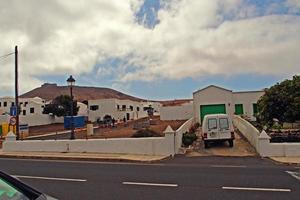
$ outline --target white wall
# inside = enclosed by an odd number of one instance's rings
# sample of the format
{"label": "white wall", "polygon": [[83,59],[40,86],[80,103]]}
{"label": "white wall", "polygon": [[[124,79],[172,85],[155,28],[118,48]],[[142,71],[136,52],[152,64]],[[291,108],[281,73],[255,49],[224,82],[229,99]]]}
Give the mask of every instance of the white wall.
{"label": "white wall", "polygon": [[256,128],[251,125],[250,123],[238,116],[234,116],[234,124],[238,130],[242,133],[253,146],[259,154],[263,157],[274,157],[278,156],[282,157],[286,156],[289,157],[296,156],[300,156],[300,143],[270,143],[270,138],[264,131],[260,133],[259,132]]}
{"label": "white wall", "polygon": [[177,129],[175,133],[175,145],[176,153],[179,153],[179,150],[182,145],[182,138],[184,133],[188,131],[189,131],[189,130],[193,124],[194,123],[194,119],[193,117],[191,118],[185,122],[182,126]]}
{"label": "white wall", "polygon": [[81,116],[88,116],[88,106],[86,104],[79,102],[77,102],[77,106],[79,107],[78,114],[76,115]]}
{"label": "white wall", "polygon": [[264,93],[263,91],[257,91],[237,92],[233,92],[230,90],[223,89],[215,86],[210,86],[206,88],[205,89],[194,92],[193,96],[194,102],[194,116],[196,120],[200,122],[200,105],[224,104],[226,105],[226,113],[233,117],[235,110],[235,104],[243,104],[243,106],[244,114],[248,117],[253,120],[255,120],[253,112],[253,105],[255,102],[256,104],[259,99]]}
{"label": "white wall", "polygon": [[[53,118],[53,117],[43,113],[44,108],[45,104],[45,100],[42,99],[38,97],[34,97],[36,98],[19,98],[21,112],[19,116],[21,125],[22,124],[29,124],[27,125],[32,126],[45,125],[55,123],[63,123],[63,118],[56,118],[58,117]],[[13,101],[14,103],[14,98],[10,97],[3,97],[5,98],[0,98],[1,106],[1,110],[9,113]],[[6,116],[1,116],[0,122],[6,120],[4,119],[8,117]],[[3,102],[7,102],[7,107],[3,107]],[[34,112],[30,113],[30,108],[34,108]]]}
{"label": "white wall", "polygon": [[3,142],[3,151],[6,152],[61,152],[94,153],[119,153],[132,154],[155,155],[173,155],[179,152],[182,142],[182,136],[192,125],[194,120],[191,118],[183,124],[180,128],[175,131],[165,133],[165,137],[134,138],[123,138],[101,139],[91,139],[87,140],[83,139],[69,140],[34,140],[12,141],[7,141],[7,140]]}
{"label": "white wall", "polygon": [[189,119],[193,117],[193,103],[188,103],[184,104],[176,106],[165,106],[161,107],[160,112],[160,119],[163,120],[185,120]]}
{"label": "white wall", "polygon": [[241,118],[240,116],[234,115],[233,119],[233,123],[236,128],[244,135],[253,147],[255,147],[255,149],[258,149],[258,138],[260,134],[260,132],[251,124],[247,121]]}
{"label": "white wall", "polygon": [[40,115],[41,114],[31,114],[33,115],[28,115],[24,116],[20,115],[19,117],[20,119],[20,123],[23,124],[28,124],[29,126],[33,126],[46,125],[56,123],[62,123],[64,122],[63,117],[55,117],[44,114]]}
{"label": "white wall", "polygon": [[174,155],[174,134],[168,134],[164,137],[138,138],[124,138],[102,139],[95,139],[83,140],[79,139],[75,140],[36,140],[14,141],[5,141],[3,144],[3,151],[6,152],[64,152],[105,153],[118,153],[131,154],[154,155]]}
{"label": "white wall", "polygon": [[226,108],[226,113],[232,116],[234,112],[234,107],[232,99],[232,93],[231,91],[218,88],[218,87],[211,86],[199,91],[198,91],[193,94],[194,110],[194,118],[200,123],[201,123],[200,114],[201,113],[200,109],[200,105],[204,105],[221,104],[225,104]]}
{"label": "white wall", "polygon": [[[89,100],[88,103],[89,106],[88,111],[88,117],[90,121],[94,122],[100,117],[102,120],[105,115],[109,115],[117,120],[121,120],[125,117],[126,119],[126,114],[129,113],[130,117],[130,119],[137,119],[142,118],[147,116],[147,112],[143,111],[143,107],[142,103],[134,101],[129,100],[109,99],[102,99],[98,100]],[[98,105],[99,109],[95,111],[90,110],[90,106],[92,106],[93,105]],[[126,105],[126,108],[123,112],[122,108],[122,105]],[[128,108],[133,105],[133,109],[132,111]],[[117,109],[117,105],[119,105],[119,110]],[[139,107],[139,111],[138,112],[137,107]]]}
{"label": "white wall", "polygon": [[0,125],[3,123],[9,123],[9,115],[0,115]]}
{"label": "white wall", "polygon": [[[1,103],[0,108],[0,115],[4,113],[10,113],[10,108],[12,105],[12,103],[16,100],[12,97],[3,97],[1,98],[0,99],[0,105]],[[4,103],[5,101],[7,105],[4,107]]]}
{"label": "white wall", "polygon": [[262,91],[250,91],[248,92],[234,92],[233,95],[233,100],[234,104],[243,104],[244,115],[245,115],[250,118],[250,119],[255,120],[253,109],[253,104],[256,104],[258,101],[260,97],[264,95],[264,92]]}

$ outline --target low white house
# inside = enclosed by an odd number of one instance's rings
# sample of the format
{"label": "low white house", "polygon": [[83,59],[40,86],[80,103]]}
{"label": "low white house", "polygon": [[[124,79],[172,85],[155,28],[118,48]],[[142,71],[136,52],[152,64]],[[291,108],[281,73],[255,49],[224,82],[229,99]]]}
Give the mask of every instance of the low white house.
{"label": "low white house", "polygon": [[100,99],[96,100],[89,100],[88,103],[88,120],[94,122],[98,120],[98,119],[103,120],[103,119],[107,114],[116,120],[120,121],[124,119],[129,120],[133,120],[141,118],[148,116],[147,110],[144,110],[144,104],[141,102],[129,100],[111,99]]}
{"label": "low white house", "polygon": [[[32,126],[45,125],[55,123],[63,123],[63,117],[55,117],[51,115],[45,114],[43,114],[43,111],[46,104],[49,103],[42,99],[38,97],[33,97],[35,98],[19,98],[20,109],[20,113],[19,117],[21,125],[22,124],[29,124],[27,125]],[[4,98],[0,98],[0,123],[5,123],[9,121],[10,108],[15,105],[15,99],[12,97],[2,97]],[[85,116],[87,116],[87,105],[79,102],[77,104],[79,107],[78,115]]]}
{"label": "low white house", "polygon": [[[43,110],[45,106],[46,102],[46,101],[38,97],[34,97],[36,98],[19,98],[20,109],[20,113],[19,117],[21,125],[22,124],[27,124],[30,126],[44,125],[54,123],[60,122],[64,121],[60,118],[55,118],[46,114],[43,114]],[[4,98],[0,98],[0,114],[2,115],[1,119],[6,119],[2,116],[9,116],[7,118],[9,118],[10,111],[10,107],[15,106],[15,99],[12,97],[2,97]],[[7,119],[6,121],[2,120],[1,123],[7,122]]]}
{"label": "low white house", "polygon": [[229,114],[231,117],[234,114],[247,116],[247,117],[255,121],[255,115],[257,112],[257,102],[264,93],[264,91],[252,91],[234,92],[231,90],[212,85],[211,85],[193,93],[194,116],[197,121],[201,123],[203,117],[207,114],[215,114],[220,113]]}

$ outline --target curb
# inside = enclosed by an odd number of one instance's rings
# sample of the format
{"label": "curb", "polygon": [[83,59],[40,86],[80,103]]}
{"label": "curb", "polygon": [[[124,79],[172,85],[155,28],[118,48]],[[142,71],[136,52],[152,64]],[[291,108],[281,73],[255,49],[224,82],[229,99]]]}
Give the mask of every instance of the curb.
{"label": "curb", "polygon": [[170,156],[167,156],[161,159],[153,160],[138,160],[126,158],[104,158],[98,157],[100,158],[94,157],[76,157],[68,156],[70,157],[56,156],[52,156],[32,155],[27,155],[29,156],[23,155],[0,155],[0,158],[14,158],[27,160],[26,159],[46,160],[57,160],[76,161],[97,161],[102,162],[100,161],[111,162],[118,162],[137,163],[156,163],[165,160],[170,159]]}
{"label": "curb", "polygon": [[279,165],[292,166],[298,166],[296,167],[300,166],[300,163],[288,162],[283,162],[270,158],[272,157],[267,157],[264,159],[267,159],[275,164]]}

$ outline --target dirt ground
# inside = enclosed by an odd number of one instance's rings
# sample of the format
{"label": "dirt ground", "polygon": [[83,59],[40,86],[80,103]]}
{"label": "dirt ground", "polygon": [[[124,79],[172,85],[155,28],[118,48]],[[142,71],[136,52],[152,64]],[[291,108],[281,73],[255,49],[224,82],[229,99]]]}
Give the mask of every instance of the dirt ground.
{"label": "dirt ground", "polygon": [[208,149],[204,149],[204,143],[201,138],[200,132],[199,130],[198,135],[199,139],[196,141],[191,150],[188,151],[187,156],[193,157],[194,156],[255,156],[257,155],[255,149],[250,145],[248,141],[244,138],[237,132],[235,132],[235,136],[234,145],[232,148],[230,148],[228,142],[215,143],[211,143]]}
{"label": "dirt ground", "polygon": [[41,135],[44,134],[51,133],[55,132],[64,131],[64,124],[52,124],[48,125],[45,125],[29,127],[29,136]]}
{"label": "dirt ground", "polygon": [[[129,122],[125,125],[122,123],[117,125],[117,127],[111,128],[112,127],[104,128],[98,128],[94,130],[94,135],[92,136],[87,137],[89,138],[122,138],[131,137],[137,130],[133,129],[134,123],[138,122],[142,122],[148,120],[148,118],[145,118]],[[149,129],[150,129],[158,133],[162,136],[164,136],[163,132],[169,124],[174,130],[175,130],[179,128],[185,121],[179,120],[181,121],[162,121],[157,117],[153,117],[152,120],[156,121],[155,125],[150,125]],[[86,138],[86,131],[81,131],[76,134],[76,138]]]}
{"label": "dirt ground", "polygon": [[[94,129],[94,135],[92,136],[87,136],[87,134],[86,130],[76,130],[76,138],[81,139],[90,138],[88,139],[97,138],[112,138],[131,137],[137,130],[133,129],[134,124],[138,122],[142,122],[148,120],[148,118],[138,119],[140,120],[131,121],[127,122],[126,125],[124,123],[118,124],[114,128],[110,127],[102,127]],[[179,128],[185,121],[184,120],[172,121],[162,121],[157,117],[152,117],[152,120],[156,122],[155,123],[154,125],[150,125],[149,129],[150,129],[158,133],[162,136],[164,136],[163,132],[169,124],[174,130],[175,130]],[[53,125],[38,126],[34,127],[30,127],[29,131],[30,131],[29,135],[32,136],[41,135],[55,132],[64,131],[64,127],[63,124],[51,124]],[[97,126],[96,124],[93,126]]]}

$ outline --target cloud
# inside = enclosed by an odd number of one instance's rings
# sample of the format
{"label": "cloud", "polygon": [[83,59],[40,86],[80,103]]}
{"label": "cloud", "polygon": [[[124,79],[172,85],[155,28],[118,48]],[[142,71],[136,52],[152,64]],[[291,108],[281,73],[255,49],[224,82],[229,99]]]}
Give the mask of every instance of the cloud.
{"label": "cloud", "polygon": [[[300,17],[294,13],[300,9],[298,0],[286,0],[286,5],[295,12],[282,14],[274,14],[271,8],[262,13],[256,4],[252,4],[244,0],[203,0],[199,1],[189,0],[162,0],[158,11],[150,8],[151,16],[156,16],[156,24],[148,28],[139,22],[147,23],[142,20],[137,20],[137,15],[144,4],[143,0],[117,0],[107,1],[103,0],[77,1],[66,0],[62,1],[56,0],[45,1],[33,0],[22,2],[15,0],[0,0],[0,55],[13,51],[14,45],[18,45],[20,50],[21,86],[22,93],[44,82],[36,77],[48,75],[57,75],[72,74],[76,76],[91,73],[99,63],[104,63],[108,60],[115,59],[123,61],[117,66],[96,69],[99,75],[112,75],[113,87],[119,87],[123,84],[127,87],[133,81],[149,81],[166,79],[175,80],[189,77],[195,79],[212,75],[223,75],[228,76],[249,73],[280,75],[291,75],[300,73],[299,63],[300,41]],[[5,93],[13,88],[12,73],[13,60],[8,60],[1,63],[0,83],[1,92]],[[145,15],[140,19],[149,19]]]}
{"label": "cloud", "polygon": [[288,6],[297,7],[295,8],[300,8],[300,0],[287,0],[287,1]]}

